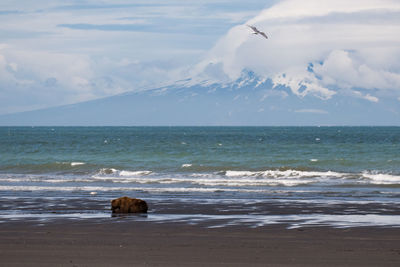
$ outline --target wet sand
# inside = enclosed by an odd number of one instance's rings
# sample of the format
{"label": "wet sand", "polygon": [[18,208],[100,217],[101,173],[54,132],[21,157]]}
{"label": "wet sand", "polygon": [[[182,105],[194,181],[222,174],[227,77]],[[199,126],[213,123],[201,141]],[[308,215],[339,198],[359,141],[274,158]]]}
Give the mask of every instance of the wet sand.
{"label": "wet sand", "polygon": [[[329,222],[336,215],[356,215],[364,219],[373,214],[398,218],[400,211],[397,204],[389,203],[324,203],[265,201],[252,203],[233,201],[210,201],[171,199],[149,199],[150,209],[148,216],[111,216],[109,200],[101,198],[90,199],[38,198],[9,198],[3,197],[0,202],[0,266],[400,266],[400,226],[334,228]],[[291,215],[308,215],[317,218],[329,215],[325,224],[316,224],[301,217],[290,221]],[[269,215],[278,217],[277,223],[270,223],[272,219]],[[242,216],[244,220],[235,220]]]}
{"label": "wet sand", "polygon": [[307,227],[296,229],[286,229],[286,225],[274,225],[256,228],[240,227],[227,227],[210,229],[205,225],[201,226],[184,223],[159,223],[133,220],[122,218],[118,220],[73,220],[59,219],[43,224],[28,221],[4,222],[0,224],[0,266],[400,266],[400,228],[378,228],[374,227],[339,229],[324,227]]}

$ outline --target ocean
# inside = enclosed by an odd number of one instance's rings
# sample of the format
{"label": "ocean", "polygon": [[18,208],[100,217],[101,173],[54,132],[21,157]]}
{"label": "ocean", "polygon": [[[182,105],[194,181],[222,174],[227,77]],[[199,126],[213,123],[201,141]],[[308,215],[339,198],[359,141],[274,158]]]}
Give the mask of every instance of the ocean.
{"label": "ocean", "polygon": [[163,222],[183,221],[193,224],[208,222],[209,227],[221,227],[244,224],[253,227],[279,223],[284,223],[291,227],[326,225],[337,227],[370,226],[400,227],[400,127],[0,127],[0,223],[12,220],[36,220],[41,223],[59,218],[111,220],[110,200],[124,195],[144,199],[149,203],[150,209],[147,216],[134,216],[130,219]]}

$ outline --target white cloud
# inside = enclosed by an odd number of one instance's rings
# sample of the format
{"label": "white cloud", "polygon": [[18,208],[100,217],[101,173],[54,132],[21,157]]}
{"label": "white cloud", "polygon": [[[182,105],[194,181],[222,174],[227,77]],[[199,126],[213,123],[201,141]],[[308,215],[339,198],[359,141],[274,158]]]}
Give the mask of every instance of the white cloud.
{"label": "white cloud", "polygon": [[[0,84],[3,85],[4,88],[7,87],[16,82],[16,80],[11,71],[9,70],[13,70],[13,63],[10,64],[4,55],[0,54]],[[0,48],[0,53],[2,52]]]}
{"label": "white cloud", "polygon": [[376,103],[379,102],[379,98],[376,97],[369,94],[368,94],[363,97],[369,101],[374,102]]}
{"label": "white cloud", "polygon": [[322,65],[316,65],[314,69],[315,73],[322,78],[322,83],[326,86],[337,86],[341,88],[352,88],[357,87],[367,89],[385,89],[392,90],[400,87],[400,74],[384,70],[372,65],[367,65],[366,60],[363,56],[356,52],[351,53],[347,51],[339,50],[333,50],[325,60]]}
{"label": "white cloud", "polygon": [[171,62],[164,61],[144,62],[127,58],[117,60],[104,57],[94,58],[88,55],[56,52],[52,51],[22,50],[9,45],[0,50],[0,113],[16,112],[61,105],[96,99],[129,91],[137,91],[162,85],[167,82],[179,79],[182,67],[178,65],[174,66]]}
{"label": "white cloud", "polygon": [[353,93],[355,97],[356,95],[356,97],[364,99],[369,101],[372,102],[376,103],[379,102],[379,98],[376,97],[369,94],[362,94],[361,92],[354,90]]}
{"label": "white cloud", "polygon": [[[282,85],[290,88],[293,93],[301,97],[308,95],[313,95],[324,99],[328,99],[337,94],[357,89],[396,91],[400,91],[400,20],[400,2],[396,0],[307,0],[285,0],[263,11],[245,24],[254,25],[271,36],[268,40],[253,34],[249,28],[244,25],[239,25],[231,28],[227,34],[221,38],[209,53],[207,57],[194,68],[193,74],[206,80],[207,76],[203,71],[209,64],[220,65],[225,75],[231,80],[237,79],[246,68],[265,78],[271,78],[275,86]],[[373,102],[378,102],[379,98],[365,93],[362,97]],[[354,96],[359,97],[356,92]]]}
{"label": "white cloud", "polygon": [[265,10],[257,17],[249,22],[256,23],[268,19],[277,19],[298,18],[321,16],[325,16],[333,12],[352,13],[362,11],[367,11],[381,9],[389,10],[395,8],[399,8],[398,4],[396,0],[353,0],[349,1],[343,0],[301,0],[286,0],[279,3],[270,8]]}
{"label": "white cloud", "polygon": [[90,80],[94,78],[90,60],[84,56],[45,52],[15,50],[10,47],[0,51],[0,83],[1,93],[0,102],[1,104],[0,113],[4,113],[29,110],[33,108],[38,108],[66,104],[96,98],[96,92],[101,91],[101,88],[95,88],[90,84]]}

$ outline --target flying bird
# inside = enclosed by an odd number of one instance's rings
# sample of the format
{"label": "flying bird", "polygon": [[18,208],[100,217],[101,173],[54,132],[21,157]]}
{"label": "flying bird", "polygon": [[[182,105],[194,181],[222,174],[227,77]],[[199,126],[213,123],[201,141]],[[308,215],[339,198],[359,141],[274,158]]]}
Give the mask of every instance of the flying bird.
{"label": "flying bird", "polygon": [[254,31],[253,34],[257,34],[255,35],[259,34],[266,38],[267,40],[268,38],[268,37],[265,33],[258,30],[255,26],[248,25],[246,25]]}

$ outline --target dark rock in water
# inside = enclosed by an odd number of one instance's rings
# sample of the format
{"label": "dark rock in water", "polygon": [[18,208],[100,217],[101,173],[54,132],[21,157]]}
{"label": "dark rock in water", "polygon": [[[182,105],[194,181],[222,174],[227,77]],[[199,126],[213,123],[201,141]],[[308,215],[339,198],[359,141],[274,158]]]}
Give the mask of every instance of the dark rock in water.
{"label": "dark rock in water", "polygon": [[140,199],[126,197],[126,196],[111,201],[111,208],[113,213],[147,213],[148,207],[146,202]]}

